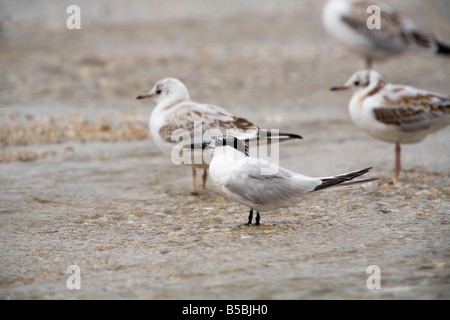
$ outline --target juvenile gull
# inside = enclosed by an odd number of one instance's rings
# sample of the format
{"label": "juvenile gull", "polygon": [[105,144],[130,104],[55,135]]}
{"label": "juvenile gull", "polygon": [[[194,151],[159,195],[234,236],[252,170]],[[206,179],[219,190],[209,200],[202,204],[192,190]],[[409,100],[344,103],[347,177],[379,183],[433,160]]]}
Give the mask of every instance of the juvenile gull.
{"label": "juvenile gull", "polygon": [[[340,42],[349,48],[350,50],[358,53],[364,57],[366,62],[366,68],[371,68],[374,60],[382,60],[389,57],[394,56],[409,50],[421,51],[426,50],[433,51],[437,54],[450,54],[450,46],[439,41],[435,35],[419,29],[410,21],[403,17],[394,9],[390,6],[381,2],[370,0],[328,0],[323,10],[322,21],[326,30]],[[373,5],[380,9],[379,29],[371,26],[375,21],[370,18],[377,11],[372,11]],[[368,27],[368,19],[369,23],[371,28]]]}
{"label": "juvenile gull", "polygon": [[[186,87],[180,80],[173,78],[166,78],[157,82],[153,88],[146,94],[138,96],[137,99],[142,99],[153,98],[156,103],[156,107],[152,112],[150,117],[149,124],[150,130],[154,141],[160,150],[165,154],[172,155],[172,151],[179,141],[173,139],[177,132],[183,132],[188,135],[189,139],[202,141],[205,133],[215,131],[223,134],[233,132],[232,134],[244,140],[270,143],[272,141],[282,142],[294,139],[302,139],[300,135],[282,133],[271,135],[271,131],[266,131],[262,134],[260,129],[255,123],[244,118],[233,115],[221,107],[192,101]],[[192,162],[193,190],[194,195],[198,194],[196,179],[196,168],[204,168],[202,188],[206,189],[207,171],[209,164],[204,161],[197,163]]]}
{"label": "juvenile gull", "polygon": [[354,93],[349,104],[349,112],[354,123],[374,138],[395,144],[395,175],[398,176],[401,170],[401,144],[411,144],[421,142],[430,134],[442,129],[450,124],[450,100],[449,96],[420,89],[409,86],[386,83],[378,72],[371,70],[363,70],[355,73],[344,85],[332,88],[332,91],[352,89]]}

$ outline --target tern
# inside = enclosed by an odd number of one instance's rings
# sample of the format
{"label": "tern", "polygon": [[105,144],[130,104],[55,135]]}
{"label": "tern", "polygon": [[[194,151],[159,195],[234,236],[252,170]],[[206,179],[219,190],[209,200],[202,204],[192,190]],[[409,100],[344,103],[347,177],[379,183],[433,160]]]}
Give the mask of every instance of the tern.
{"label": "tern", "polygon": [[353,180],[367,173],[373,168],[368,168],[361,170],[329,177],[316,178],[303,175],[281,167],[277,164],[264,159],[249,156],[247,145],[241,139],[228,135],[221,135],[199,144],[195,143],[181,146],[183,148],[201,148],[212,152],[212,159],[209,169],[211,180],[220,192],[226,197],[250,208],[247,225],[251,225],[254,211],[256,211],[255,225],[260,225],[260,211],[270,211],[280,208],[291,207],[298,203],[305,194],[331,188],[342,188],[378,180],[374,178],[359,180]]}

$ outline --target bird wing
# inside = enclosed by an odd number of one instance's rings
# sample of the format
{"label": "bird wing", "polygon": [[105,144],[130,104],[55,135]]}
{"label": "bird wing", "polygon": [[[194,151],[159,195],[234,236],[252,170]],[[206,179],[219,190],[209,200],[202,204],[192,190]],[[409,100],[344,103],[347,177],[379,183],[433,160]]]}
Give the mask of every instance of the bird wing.
{"label": "bird wing", "polygon": [[[403,26],[403,22],[399,14],[391,7],[382,3],[375,3],[372,1],[359,1],[352,3],[350,12],[348,14],[341,17],[342,21],[349,27],[370,40],[375,46],[388,49],[394,46],[402,46],[407,39]],[[367,12],[368,8],[375,4],[380,8],[380,24],[381,30],[373,29],[368,29],[367,22],[371,14]]]}
{"label": "bird wing", "polygon": [[202,135],[208,132],[208,137],[225,133],[232,134],[232,131],[237,131],[236,136],[240,138],[250,136],[255,136],[258,130],[258,128],[256,124],[244,118],[237,117],[220,107],[207,104],[201,104],[193,102],[187,102],[182,104],[172,112],[166,116],[166,122],[168,123],[160,128],[160,135],[165,137],[166,141],[171,141],[171,137],[174,131],[178,129],[183,129],[193,138],[196,132],[201,132]]}
{"label": "bird wing", "polygon": [[353,180],[367,173],[374,168],[370,167],[365,169],[364,169],[334,176],[330,177],[324,177],[320,178],[321,184],[315,187],[314,191],[317,191],[327,189],[327,190],[334,189],[341,189],[350,187],[356,185],[374,181],[379,179],[377,178],[372,178],[361,180]]}
{"label": "bird wing", "polygon": [[317,178],[305,176],[283,168],[267,160],[247,157],[238,161],[233,168],[232,172],[225,181],[221,181],[226,192],[230,197],[239,202],[259,211],[268,211],[280,208],[294,206],[302,195],[312,192],[327,189],[339,189],[351,187],[360,184],[377,180],[376,178],[361,180],[354,180],[368,172],[373,168],[365,169],[331,177],[327,177]]}
{"label": "bird wing", "polygon": [[[432,48],[435,42],[435,36],[418,30],[414,24],[408,20],[401,17],[399,13],[391,7],[383,3],[371,1],[359,1],[352,3],[351,10],[347,15],[342,16],[342,21],[359,34],[364,36],[378,48],[383,48],[387,50],[396,50],[401,49],[406,45],[410,45],[415,49]],[[368,8],[375,4],[380,8],[380,30],[376,29],[368,29],[367,22],[371,14],[367,12]]]}
{"label": "bird wing", "polygon": [[314,190],[314,188],[323,182],[319,179],[300,175],[277,165],[264,159],[249,158],[247,157],[239,162],[234,168],[233,173],[224,184],[224,186],[234,199],[254,209],[263,208],[268,211],[277,208],[292,206],[300,195]]}
{"label": "bird wing", "polygon": [[375,107],[373,111],[376,119],[384,124],[397,126],[403,131],[408,132],[427,129],[436,125],[450,123],[450,98],[441,95],[419,90],[409,87],[391,85],[389,92],[391,93],[384,96],[380,107]]}

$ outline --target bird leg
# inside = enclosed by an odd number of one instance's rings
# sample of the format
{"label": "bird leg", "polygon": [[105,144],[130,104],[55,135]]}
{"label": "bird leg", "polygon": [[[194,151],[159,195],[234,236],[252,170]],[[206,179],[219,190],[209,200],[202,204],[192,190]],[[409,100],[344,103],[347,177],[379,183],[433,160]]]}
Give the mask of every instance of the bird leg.
{"label": "bird leg", "polygon": [[205,167],[204,172],[202,178],[203,179],[202,188],[204,191],[206,188],[206,184],[208,173],[207,175],[207,170]]}
{"label": "bird leg", "polygon": [[371,70],[373,65],[373,61],[372,58],[366,58],[366,69]]}
{"label": "bird leg", "polygon": [[[248,218],[248,224],[246,225],[250,225],[252,224],[253,214],[253,209],[250,209],[249,215]],[[257,216],[256,214],[255,225],[258,226],[260,225],[260,213],[257,211],[256,210]]]}
{"label": "bird leg", "polygon": [[251,225],[253,217],[253,209],[250,209],[248,219],[248,224],[246,225]]}
{"label": "bird leg", "polygon": [[192,171],[193,183],[193,187],[194,191],[191,194],[195,196],[198,196],[197,186],[196,179],[196,170],[194,166],[192,166]]}
{"label": "bird leg", "polygon": [[260,214],[257,210],[257,215],[255,221],[255,225],[258,226],[260,225]]}
{"label": "bird leg", "polygon": [[400,173],[401,169],[401,148],[400,143],[397,142],[396,144],[395,151],[395,176],[398,177]]}

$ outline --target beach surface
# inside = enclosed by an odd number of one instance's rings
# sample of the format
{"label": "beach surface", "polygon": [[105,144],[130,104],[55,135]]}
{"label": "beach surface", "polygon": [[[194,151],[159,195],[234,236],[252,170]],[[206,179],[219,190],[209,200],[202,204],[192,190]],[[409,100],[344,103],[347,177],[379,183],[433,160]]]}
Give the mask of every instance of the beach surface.
{"label": "beach surface", "polygon": [[[371,138],[352,123],[347,108],[351,92],[329,92],[365,65],[362,59],[343,48],[325,33],[321,24],[322,1],[217,0],[145,1],[79,1],[82,29],[69,30],[66,26],[68,1],[29,3],[1,1],[0,66],[0,299],[450,299],[450,127],[440,131],[418,144],[403,146],[403,169],[397,183],[393,185],[394,146]],[[207,190],[193,197],[191,168],[175,165],[155,147],[147,124],[155,103],[134,99],[149,90],[159,80],[167,76],[180,78],[186,85],[193,100],[218,105],[265,128],[300,134],[305,139],[282,144],[279,149],[279,164],[286,168],[309,176],[329,176],[374,166],[367,178],[376,177],[380,180],[357,188],[335,192],[318,192],[301,199],[296,207],[261,213],[261,227],[246,226],[248,208],[223,198],[208,179]],[[405,84],[450,95],[450,59],[426,54],[409,54],[374,65],[388,82]],[[389,2],[421,27],[438,34],[444,42],[450,43],[449,1],[394,0]],[[368,267],[379,266],[381,289],[370,289]],[[81,289],[70,289],[73,275],[70,266],[78,266]]]}

